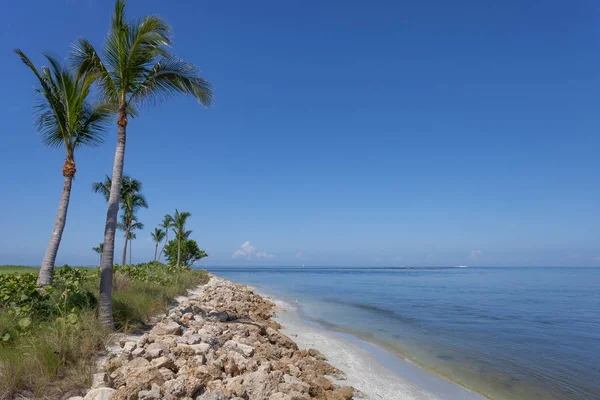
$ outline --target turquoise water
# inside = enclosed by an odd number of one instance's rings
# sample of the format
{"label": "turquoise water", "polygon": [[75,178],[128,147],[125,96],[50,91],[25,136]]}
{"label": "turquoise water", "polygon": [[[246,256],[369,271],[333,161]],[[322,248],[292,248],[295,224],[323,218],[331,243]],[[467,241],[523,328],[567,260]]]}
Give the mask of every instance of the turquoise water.
{"label": "turquoise water", "polygon": [[600,399],[600,269],[594,268],[361,268],[215,268],[208,270],[227,279],[260,287],[264,292],[298,303],[304,317],[320,323],[329,328],[346,332],[379,344],[390,351],[411,359],[428,369],[495,399]]}

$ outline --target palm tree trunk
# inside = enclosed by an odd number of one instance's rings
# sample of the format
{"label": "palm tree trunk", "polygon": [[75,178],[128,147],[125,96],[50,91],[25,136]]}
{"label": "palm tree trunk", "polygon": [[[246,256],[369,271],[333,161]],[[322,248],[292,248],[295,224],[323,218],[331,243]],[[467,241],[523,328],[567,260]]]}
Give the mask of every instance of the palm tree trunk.
{"label": "palm tree trunk", "polygon": [[167,227],[166,231],[165,240],[162,247],[160,252],[158,256],[159,261],[162,255],[166,245],[167,245],[168,241],[168,231],[169,229]]}
{"label": "palm tree trunk", "polygon": [[129,239],[129,264],[132,265],[132,241],[133,240]]}
{"label": "palm tree trunk", "polygon": [[157,241],[155,248],[154,258],[154,262],[156,262],[157,258],[157,252],[159,243]]}
{"label": "palm tree trunk", "polygon": [[180,251],[181,249],[180,248],[181,240],[182,239],[178,238],[178,247],[177,264],[178,268],[180,265]]}
{"label": "palm tree trunk", "polygon": [[129,233],[129,228],[127,228],[125,232],[125,244],[123,249],[122,258],[122,266],[125,266],[126,264],[127,249]]}
{"label": "palm tree trunk", "polygon": [[65,176],[63,189],[55,222],[51,237],[46,250],[38,277],[37,282],[40,286],[52,285],[53,273],[56,256],[58,251],[66,221],[67,212],[69,203],[73,176]]}
{"label": "palm tree trunk", "polygon": [[105,230],[102,263],[101,268],[100,291],[98,310],[99,314],[99,319],[102,324],[112,329],[114,328],[114,322],[112,308],[112,295],[113,273],[114,251],[115,233],[117,225],[117,219],[119,207],[119,201],[124,163],[127,119],[126,106],[122,105],[119,110],[118,125],[118,137],[113,168],[111,191],[109,197]]}

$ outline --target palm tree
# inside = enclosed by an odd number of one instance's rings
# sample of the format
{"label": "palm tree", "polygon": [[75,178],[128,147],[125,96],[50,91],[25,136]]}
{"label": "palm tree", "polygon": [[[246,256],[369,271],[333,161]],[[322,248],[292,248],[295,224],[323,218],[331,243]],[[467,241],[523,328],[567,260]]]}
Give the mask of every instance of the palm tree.
{"label": "palm tree", "polygon": [[[120,200],[122,203],[129,193],[136,193],[141,192],[142,184],[139,180],[130,177],[126,175],[122,177]],[[100,193],[105,199],[108,203],[112,183],[112,179],[106,174],[104,181],[92,183],[92,188],[95,193]]]}
{"label": "palm tree", "polygon": [[98,254],[99,254],[100,258],[100,265],[102,261],[102,255],[104,243],[100,243],[97,247],[93,247],[92,250]]}
{"label": "palm tree", "polygon": [[161,256],[168,242],[168,233],[173,223],[173,218],[170,214],[165,214],[163,221],[159,226],[159,227],[164,229],[165,233],[165,240],[158,257],[160,259]]}
{"label": "palm tree", "polygon": [[137,238],[136,234],[135,233],[130,231],[128,236],[127,238],[129,241],[129,264],[132,265],[132,240]]}
{"label": "palm tree", "polygon": [[180,266],[181,244],[182,240],[186,240],[193,231],[186,231],[185,226],[189,217],[191,217],[191,213],[185,212],[179,213],[177,208],[173,217],[173,231],[176,237],[178,246],[177,266]]}
{"label": "palm tree", "polygon": [[168,53],[168,49],[171,45],[171,28],[161,17],[149,15],[137,20],[127,21],[124,11],[125,5],[124,0],[117,0],[108,35],[105,42],[102,59],[88,40],[81,38],[75,43],[73,57],[80,75],[90,72],[95,76],[105,101],[118,111],[117,128],[117,144],[113,168],[112,181],[118,183],[111,186],[111,192],[109,198],[104,238],[105,242],[100,285],[99,318],[104,325],[113,327],[112,304],[112,283],[115,234],[124,161],[128,116],[136,116],[136,107],[179,93],[195,97],[201,104],[208,106],[212,99],[212,90],[209,82],[201,78],[196,67],[192,64]]}
{"label": "palm tree", "polygon": [[36,107],[37,115],[35,123],[40,134],[42,143],[49,147],[64,147],[66,151],[66,158],[62,168],[64,180],[63,188],[53,229],[42,263],[37,282],[41,286],[52,285],[55,261],[66,222],[72,184],[76,172],[75,151],[80,146],[98,146],[103,142],[106,126],[110,112],[106,106],[96,105],[90,105],[87,100],[93,80],[89,74],[80,74],[76,77],[69,69],[54,58],[45,55],[51,67],[42,67],[41,72],[37,69],[26,55],[20,50],[16,48],[15,52],[26,66],[30,68],[40,84],[35,90],[39,97],[39,102]]}
{"label": "palm tree", "polygon": [[143,224],[139,222],[136,213],[139,208],[148,208],[148,205],[143,195],[139,193],[129,193],[122,203],[123,208],[123,212],[121,216],[121,223],[117,225],[121,229],[125,231],[125,242],[122,259],[122,265],[125,265],[126,261],[127,245],[131,231],[134,229],[143,229]]}
{"label": "palm tree", "polygon": [[150,235],[155,243],[155,248],[154,261],[158,260],[157,259],[157,253],[158,247],[160,243],[164,238],[165,240],[166,233],[162,229],[156,228],[155,227],[155,231]]}

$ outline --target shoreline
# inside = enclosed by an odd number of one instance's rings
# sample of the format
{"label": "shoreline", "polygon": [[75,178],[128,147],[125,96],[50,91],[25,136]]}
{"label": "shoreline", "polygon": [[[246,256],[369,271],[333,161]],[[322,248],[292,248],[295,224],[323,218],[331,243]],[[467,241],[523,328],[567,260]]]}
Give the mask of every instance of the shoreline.
{"label": "shoreline", "polygon": [[439,399],[484,400],[486,397],[416,364],[410,360],[390,351],[379,345],[348,333],[330,329],[318,323],[303,318],[297,306],[264,292],[259,288],[249,286],[262,296],[273,301],[277,307],[274,318],[282,326],[281,331],[292,338],[300,348],[316,348],[328,358],[329,363],[345,372],[347,377],[346,383],[365,394],[367,399],[406,400]]}
{"label": "shoreline", "polygon": [[94,374],[92,387],[84,397],[75,397],[68,400],[173,400],[182,398],[193,400],[349,400],[353,399],[382,400],[480,400],[478,395],[424,370],[411,362],[399,358],[375,345],[349,335],[341,334],[304,321],[293,305],[260,293],[258,289],[212,275],[208,283],[188,291],[187,295],[176,298],[166,313],[153,319],[150,330],[140,335],[113,335],[114,346],[107,346],[107,354],[98,361],[99,372]]}

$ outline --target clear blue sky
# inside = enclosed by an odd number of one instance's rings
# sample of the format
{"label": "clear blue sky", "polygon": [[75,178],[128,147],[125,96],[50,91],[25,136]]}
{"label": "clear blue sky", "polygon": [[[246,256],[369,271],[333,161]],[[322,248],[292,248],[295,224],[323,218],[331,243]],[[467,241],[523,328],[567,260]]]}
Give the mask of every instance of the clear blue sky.
{"label": "clear blue sky", "polygon": [[[159,13],[174,26],[175,53],[196,63],[215,87],[215,106],[206,110],[190,99],[178,98],[145,111],[129,124],[125,172],[143,181],[150,208],[139,213],[146,228],[133,243],[134,262],[152,258],[153,246],[148,235],[164,214],[177,208],[192,212],[193,237],[212,255],[202,265],[600,265],[600,4],[596,1],[337,1],[185,1],[130,0],[127,9],[130,16]],[[4,78],[0,96],[2,195],[0,199],[0,263],[40,264],[52,227],[62,186],[63,150],[43,148],[32,124],[33,76],[10,51],[19,46],[40,66],[42,50],[66,57],[71,41],[84,35],[99,47],[107,31],[113,1],[88,0],[36,1],[5,3],[0,34],[1,73]],[[102,239],[106,208],[103,199],[91,192],[90,184],[111,171],[117,132],[114,126],[104,147],[80,150],[68,219],[57,263],[93,264],[98,257],[90,250]],[[120,259],[121,234],[116,258]]]}

